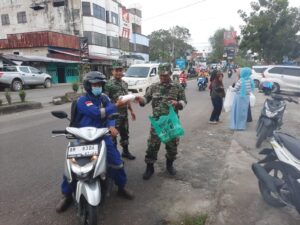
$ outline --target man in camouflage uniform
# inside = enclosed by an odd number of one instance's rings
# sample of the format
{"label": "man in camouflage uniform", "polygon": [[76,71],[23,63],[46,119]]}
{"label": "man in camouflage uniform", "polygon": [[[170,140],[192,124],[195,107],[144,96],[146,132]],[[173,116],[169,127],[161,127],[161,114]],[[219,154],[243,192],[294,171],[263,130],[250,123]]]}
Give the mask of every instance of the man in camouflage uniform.
{"label": "man in camouflage uniform", "polygon": [[[136,119],[135,113],[134,113],[130,103],[129,101],[128,104],[123,107],[118,109],[118,112],[120,115],[116,122],[116,126],[115,126],[119,132],[121,138],[120,139],[120,145],[121,145],[123,149],[122,156],[131,160],[133,160],[136,158],[129,151],[128,147],[129,143],[128,138],[129,140],[129,131],[128,114],[128,110],[129,110],[131,114],[132,120]],[[123,68],[121,64],[116,62],[112,64],[112,74],[113,78],[106,83],[105,88],[105,92],[109,97],[114,104],[119,98],[119,96],[127,95],[128,93],[128,84],[124,81],[122,80],[123,74]],[[112,139],[117,146],[117,137],[116,137]]]}
{"label": "man in camouflage uniform", "polygon": [[[160,78],[160,82],[151,85],[144,96],[145,97],[136,97],[136,99],[142,107],[143,106],[148,103],[152,100],[152,104],[153,118],[158,119],[160,116],[169,114],[169,105],[172,104],[174,108],[176,113],[178,114],[178,110],[182,110],[187,103],[184,90],[178,83],[172,82],[170,77],[171,73],[171,68],[170,64],[160,64],[158,70]],[[154,168],[153,164],[157,159],[157,154],[159,150],[161,142],[159,138],[151,125],[150,136],[148,140],[148,145],[146,153],[145,160],[147,167],[145,172],[143,175],[143,179],[148,180],[152,176],[154,172]],[[175,175],[176,172],[173,166],[173,162],[176,158],[177,152],[177,147],[179,143],[179,137],[166,143],[166,166],[167,170],[170,175]]]}

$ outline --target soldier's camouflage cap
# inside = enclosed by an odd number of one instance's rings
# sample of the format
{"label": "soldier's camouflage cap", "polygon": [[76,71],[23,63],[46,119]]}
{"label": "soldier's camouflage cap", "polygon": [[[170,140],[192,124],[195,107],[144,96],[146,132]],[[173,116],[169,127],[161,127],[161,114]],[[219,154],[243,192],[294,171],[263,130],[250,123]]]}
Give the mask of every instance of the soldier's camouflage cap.
{"label": "soldier's camouflage cap", "polygon": [[159,64],[158,69],[158,74],[161,75],[171,75],[171,64],[167,63],[163,63],[165,64]]}
{"label": "soldier's camouflage cap", "polygon": [[123,66],[121,62],[116,61],[112,63],[112,69],[121,69],[119,68],[123,69]]}

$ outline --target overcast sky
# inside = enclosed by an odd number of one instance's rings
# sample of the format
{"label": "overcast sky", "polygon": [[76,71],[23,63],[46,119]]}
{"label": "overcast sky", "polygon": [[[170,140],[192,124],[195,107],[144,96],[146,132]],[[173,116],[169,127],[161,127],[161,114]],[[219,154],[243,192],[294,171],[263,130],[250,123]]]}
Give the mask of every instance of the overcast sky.
{"label": "overcast sky", "polygon": [[[135,5],[139,6],[142,11],[142,34],[147,35],[153,31],[161,29],[168,29],[176,25],[183,26],[189,29],[191,34],[191,39],[190,44],[197,48],[198,50],[202,51],[203,49],[207,51],[209,47],[209,43],[208,41],[209,37],[213,35],[217,29],[222,28],[229,29],[231,25],[239,34],[240,32],[239,26],[244,24],[237,12],[240,9],[250,13],[250,2],[254,0],[120,0],[127,8]],[[300,7],[300,0],[289,0],[291,6],[296,7]]]}

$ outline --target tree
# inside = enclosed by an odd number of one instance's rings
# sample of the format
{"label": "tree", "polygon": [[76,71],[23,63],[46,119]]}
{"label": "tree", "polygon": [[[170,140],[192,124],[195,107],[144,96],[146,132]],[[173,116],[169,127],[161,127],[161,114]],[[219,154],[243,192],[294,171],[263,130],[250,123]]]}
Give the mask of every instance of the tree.
{"label": "tree", "polygon": [[191,52],[195,49],[187,43],[191,36],[188,29],[184,27],[175,26],[166,31],[162,29],[157,31],[152,32],[149,37],[149,57],[151,61],[158,60],[168,62],[175,62],[175,59],[181,57],[185,57],[187,52]]}
{"label": "tree", "polygon": [[281,62],[284,54],[294,58],[297,53],[296,49],[300,49],[299,45],[300,45],[296,35],[300,28],[300,9],[291,7],[288,7],[289,3],[288,0],[260,0],[257,2],[251,2],[251,7],[252,11],[249,16],[244,11],[240,10],[238,12],[240,16],[246,24],[241,27],[241,32],[242,40],[241,38],[240,48],[244,50],[250,50],[254,53],[258,53],[261,59],[268,63],[275,62]]}
{"label": "tree", "polygon": [[223,57],[224,49],[224,41],[223,43],[224,37],[224,31],[226,31],[226,29],[222,28],[223,29],[218,29],[214,34],[213,36],[209,38],[209,41],[211,45],[212,49],[212,51],[210,55],[208,60],[211,62],[216,62],[220,61]]}

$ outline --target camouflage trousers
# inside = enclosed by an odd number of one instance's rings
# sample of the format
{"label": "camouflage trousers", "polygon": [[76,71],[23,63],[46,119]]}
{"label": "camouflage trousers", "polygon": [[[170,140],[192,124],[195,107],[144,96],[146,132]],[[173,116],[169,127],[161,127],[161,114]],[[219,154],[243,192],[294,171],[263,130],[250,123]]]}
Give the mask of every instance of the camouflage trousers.
{"label": "camouflage trousers", "polygon": [[[128,146],[129,142],[129,129],[128,116],[123,115],[119,115],[121,116],[116,120],[116,126],[115,126],[118,131],[120,136],[120,140],[119,142],[122,147],[127,146]],[[114,137],[113,140],[114,144],[117,145],[117,137]]]}
{"label": "camouflage trousers", "polygon": [[[150,135],[147,144],[147,149],[145,158],[145,162],[148,163],[154,163],[157,159],[157,155],[160,148],[161,142],[159,138],[156,134],[152,126],[151,125]],[[177,147],[179,143],[179,138],[174,139],[166,143],[166,153],[165,157],[170,160],[173,161],[176,159],[177,151]]]}

